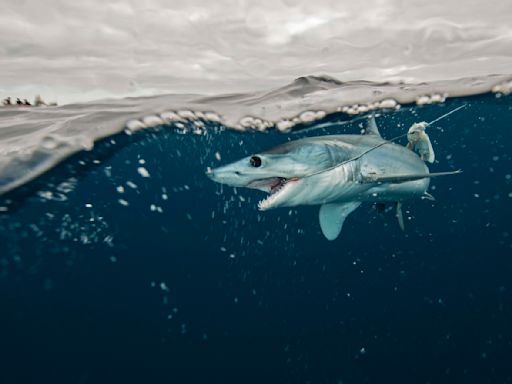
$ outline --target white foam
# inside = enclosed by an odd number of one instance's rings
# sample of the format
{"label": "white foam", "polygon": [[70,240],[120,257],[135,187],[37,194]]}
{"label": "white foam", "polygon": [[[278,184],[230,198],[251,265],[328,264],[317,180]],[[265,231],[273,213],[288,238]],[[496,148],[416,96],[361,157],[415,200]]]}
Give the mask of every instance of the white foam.
{"label": "white foam", "polygon": [[434,93],[430,95],[422,95],[417,97],[416,100],[416,104],[419,105],[424,105],[438,103],[443,103],[449,95],[445,93],[444,94],[438,93]]}
{"label": "white foam", "polygon": [[289,120],[282,120],[278,122],[277,121],[276,127],[279,131],[285,133],[290,131],[291,129],[295,124],[295,123]]}
{"label": "white foam", "polygon": [[317,115],[315,111],[304,111],[299,115],[299,119],[304,123],[309,123],[314,121],[317,120]]}
{"label": "white foam", "polygon": [[170,122],[183,121],[185,120],[176,113],[171,111],[172,112],[165,112],[160,114],[160,118],[165,122],[169,123]]}
{"label": "white foam", "polygon": [[193,111],[189,110],[182,110],[177,112],[177,114],[182,118],[186,120],[196,120],[197,118],[196,114]]}
{"label": "white foam", "polygon": [[154,127],[165,124],[164,123],[164,121],[159,117],[155,115],[148,115],[150,116],[146,116],[142,119],[142,123],[147,127]]}
{"label": "white foam", "polygon": [[397,108],[398,104],[396,100],[392,99],[384,99],[379,103],[379,107],[385,109],[393,109]]}
{"label": "white foam", "polygon": [[131,133],[137,131],[141,129],[146,128],[146,126],[143,122],[139,120],[133,119],[134,120],[129,120],[126,124],[126,128],[130,134]]}
{"label": "white foam", "polygon": [[512,80],[508,80],[494,86],[493,86],[491,91],[494,93],[497,93],[505,95],[509,95],[512,91]]}
{"label": "white foam", "polygon": [[221,116],[213,112],[205,112],[204,114],[204,118],[209,121],[214,122],[216,122],[220,123],[222,120]]}

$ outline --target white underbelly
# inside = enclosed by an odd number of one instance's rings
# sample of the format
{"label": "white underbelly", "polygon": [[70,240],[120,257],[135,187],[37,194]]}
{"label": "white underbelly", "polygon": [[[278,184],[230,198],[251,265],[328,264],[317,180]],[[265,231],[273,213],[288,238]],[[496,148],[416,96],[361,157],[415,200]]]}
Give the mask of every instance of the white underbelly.
{"label": "white underbelly", "polygon": [[381,184],[371,188],[366,191],[362,197],[361,195],[362,201],[380,202],[393,201],[399,201],[416,198],[423,196],[428,188],[430,179],[427,178],[419,180],[401,183],[391,184]]}

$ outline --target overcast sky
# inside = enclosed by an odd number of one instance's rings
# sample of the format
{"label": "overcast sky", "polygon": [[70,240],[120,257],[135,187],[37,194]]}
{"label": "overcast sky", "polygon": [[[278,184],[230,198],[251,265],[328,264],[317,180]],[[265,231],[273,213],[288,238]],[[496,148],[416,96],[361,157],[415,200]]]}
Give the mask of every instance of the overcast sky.
{"label": "overcast sky", "polygon": [[[344,80],[355,79],[379,80],[402,77],[411,80],[431,79],[437,76],[454,77],[483,72],[504,72],[505,68],[511,68],[512,46],[512,1],[452,0],[419,1],[413,0],[309,0],[305,1],[147,0],[113,2],[102,0],[0,0],[0,97],[15,96],[31,98],[38,92],[46,99],[55,99],[62,103],[108,97],[175,92],[219,93],[229,91],[252,90],[284,85],[300,75],[326,73]],[[460,61],[475,63],[461,69]]]}

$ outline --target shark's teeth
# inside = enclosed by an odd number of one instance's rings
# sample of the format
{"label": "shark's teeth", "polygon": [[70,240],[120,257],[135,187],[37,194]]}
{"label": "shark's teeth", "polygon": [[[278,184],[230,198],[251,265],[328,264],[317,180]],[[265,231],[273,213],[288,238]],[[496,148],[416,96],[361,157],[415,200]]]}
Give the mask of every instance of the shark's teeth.
{"label": "shark's teeth", "polygon": [[258,209],[260,210],[264,210],[268,208],[273,199],[275,195],[274,194],[270,194],[264,199],[258,202]]}
{"label": "shark's teeth", "polygon": [[260,210],[264,210],[268,209],[269,206],[273,199],[272,198],[276,195],[269,195],[268,197],[263,200],[259,201],[258,205],[258,209]]}
{"label": "shark's teeth", "polygon": [[259,211],[260,210],[265,210],[269,208],[270,206],[277,198],[286,186],[288,182],[286,179],[282,179],[280,184],[272,188],[269,196],[263,200],[261,200],[258,204]]}

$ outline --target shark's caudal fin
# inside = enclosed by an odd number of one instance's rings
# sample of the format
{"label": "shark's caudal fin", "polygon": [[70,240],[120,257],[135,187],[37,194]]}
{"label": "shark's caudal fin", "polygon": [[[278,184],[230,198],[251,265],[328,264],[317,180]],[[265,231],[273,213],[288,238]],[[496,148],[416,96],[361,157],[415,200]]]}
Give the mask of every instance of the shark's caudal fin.
{"label": "shark's caudal fin", "polygon": [[430,173],[420,174],[398,175],[383,175],[371,174],[363,178],[363,183],[400,183],[418,180],[426,178],[430,178],[442,176],[453,175],[462,173],[462,170],[457,170],[455,171],[444,172]]}
{"label": "shark's caudal fin", "polygon": [[365,129],[365,135],[374,135],[380,137],[381,137],[378,127],[376,123],[375,116],[373,113],[369,118],[368,121],[367,125]]}
{"label": "shark's caudal fin", "polygon": [[346,217],[358,207],[362,202],[349,202],[347,203],[335,203],[325,204],[320,207],[319,216],[320,226],[325,237],[329,240],[335,240],[339,235]]}

